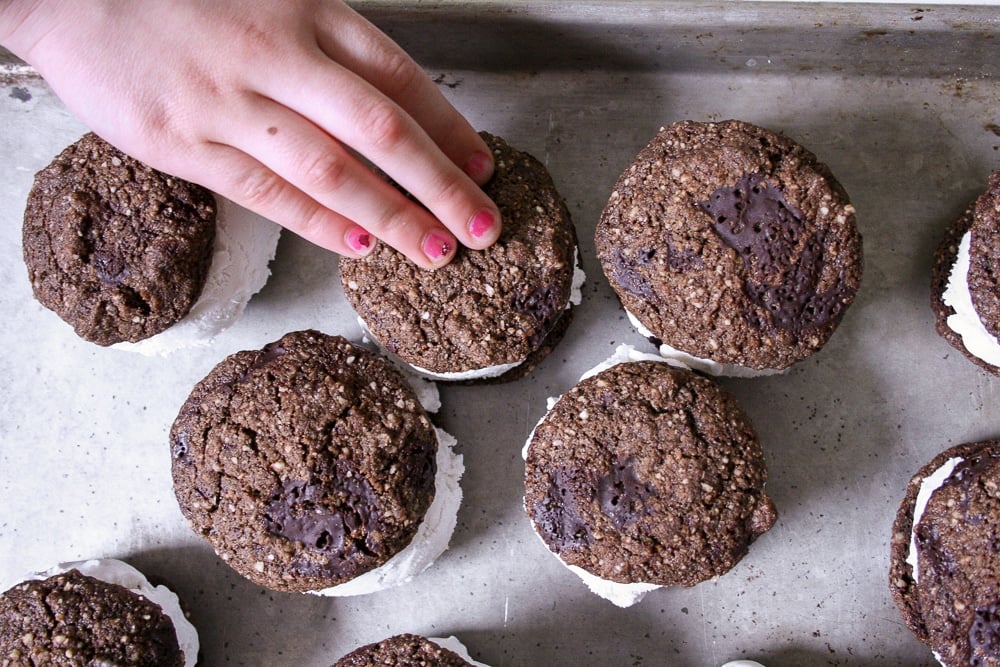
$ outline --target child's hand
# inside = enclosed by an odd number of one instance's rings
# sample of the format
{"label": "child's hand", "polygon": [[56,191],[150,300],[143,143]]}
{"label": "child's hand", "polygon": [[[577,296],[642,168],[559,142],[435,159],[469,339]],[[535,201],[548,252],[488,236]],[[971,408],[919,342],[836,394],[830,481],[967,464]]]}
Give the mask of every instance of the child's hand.
{"label": "child's hand", "polygon": [[[392,41],[339,0],[211,0],[89,0],[85,2],[10,0],[0,4],[0,42],[37,68],[59,96],[92,130],[125,152],[158,169],[201,184],[324,247],[349,256],[362,256],[379,237],[427,269],[445,264],[454,256],[456,242],[481,249],[497,240],[501,223],[498,209],[478,187],[492,175],[493,157],[467,121],[449,104],[426,74]],[[427,207],[413,203],[373,173],[356,154],[380,168]]]}

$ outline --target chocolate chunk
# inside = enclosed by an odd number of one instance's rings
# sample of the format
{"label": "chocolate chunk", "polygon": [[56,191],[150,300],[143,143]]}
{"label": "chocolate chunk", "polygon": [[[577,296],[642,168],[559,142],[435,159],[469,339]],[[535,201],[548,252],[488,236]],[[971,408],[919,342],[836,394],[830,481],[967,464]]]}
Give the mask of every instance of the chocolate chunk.
{"label": "chocolate chunk", "polygon": [[615,526],[621,529],[637,522],[642,515],[647,515],[648,511],[645,505],[648,498],[657,492],[653,486],[640,481],[635,470],[635,457],[623,461],[618,461],[612,467],[611,472],[597,479],[598,497],[602,512],[611,519]]}
{"label": "chocolate chunk", "polygon": [[591,531],[577,507],[576,497],[581,492],[571,488],[580,484],[574,484],[574,476],[564,469],[555,469],[549,476],[549,487],[543,498],[534,504],[534,518],[537,529],[551,549],[557,554],[569,546],[588,545],[592,540]]}

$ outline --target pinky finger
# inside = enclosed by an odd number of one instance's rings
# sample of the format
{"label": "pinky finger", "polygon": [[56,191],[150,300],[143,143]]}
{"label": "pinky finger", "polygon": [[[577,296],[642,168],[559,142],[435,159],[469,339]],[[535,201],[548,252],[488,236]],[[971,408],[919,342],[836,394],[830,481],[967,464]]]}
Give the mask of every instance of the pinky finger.
{"label": "pinky finger", "polygon": [[357,258],[365,256],[373,249],[375,240],[369,232],[351,220],[324,207],[253,157],[233,147],[217,143],[208,145],[199,163],[204,168],[196,174],[179,176],[193,180],[234,202],[263,216],[319,246],[345,256]]}

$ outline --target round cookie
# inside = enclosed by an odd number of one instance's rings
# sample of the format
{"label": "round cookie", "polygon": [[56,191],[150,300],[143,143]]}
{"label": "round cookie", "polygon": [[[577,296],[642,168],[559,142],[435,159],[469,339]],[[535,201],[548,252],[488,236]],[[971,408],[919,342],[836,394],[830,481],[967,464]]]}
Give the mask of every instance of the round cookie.
{"label": "round cookie", "polygon": [[435,640],[412,634],[400,634],[381,641],[363,646],[344,656],[335,663],[332,667],[369,667],[373,666],[398,667],[423,667],[431,665],[438,667],[470,667],[483,664],[475,661],[468,661],[456,652],[445,647],[441,644],[451,642],[464,653],[464,649],[453,637],[445,641]]}
{"label": "round cookie", "polygon": [[186,657],[180,645],[174,623],[159,605],[146,597],[123,586],[83,574],[75,568],[42,579],[25,581],[4,592],[0,599],[0,664],[37,665],[48,664],[89,666],[111,664],[125,666],[159,665],[181,667],[195,664],[197,656]]}
{"label": "round cookie", "polygon": [[339,271],[347,298],[379,345],[425,375],[440,380],[516,379],[528,373],[559,342],[570,320],[576,258],[576,238],[569,212],[544,166],[528,154],[512,148],[501,138],[481,133],[495,155],[495,174],[483,190],[497,203],[503,219],[503,230],[497,243],[483,251],[460,247],[451,263],[434,271],[423,270],[387,245],[381,243],[363,259],[341,258]]}
{"label": "round cookie", "polygon": [[763,455],[749,419],[733,399],[713,381],[688,370],[634,354],[624,345],[613,359],[586,376],[552,406],[531,435],[526,452],[525,507],[537,533],[552,552],[584,578],[594,591],[625,607],[637,601],[647,590],[666,585],[691,586],[729,571],[745,554],[750,544],[776,522],[776,510],[764,490],[767,475]]}
{"label": "round cookie", "polygon": [[956,445],[941,453],[919,470],[909,483],[895,519],[892,532],[889,582],[892,595],[908,627],[920,641],[932,648],[941,663],[949,667],[973,665],[1000,666],[1000,536],[1000,439]]}
{"label": "round cookie", "polygon": [[781,370],[819,350],[837,327],[861,283],[862,249],[852,204],[826,165],[818,162],[814,155],[787,137],[741,121],[731,120],[717,123],[679,122],[662,128],[619,178],[597,225],[595,243],[603,271],[637,328],[669,354],[679,350],[689,364],[715,374]]}
{"label": "round cookie", "polygon": [[182,513],[233,569],[257,584],[276,590],[319,592],[351,580],[386,563],[412,541],[435,495],[437,438],[435,430],[410,386],[394,367],[379,356],[339,338],[307,330],[288,334],[258,351],[242,351],[227,357],[195,386],[170,431],[174,488]]}
{"label": "round cookie", "polygon": [[35,298],[70,324],[81,338],[102,345],[138,341],[159,333],[185,316],[200,295],[210,264],[215,228],[216,203],[212,194],[204,188],[153,170],[111,146],[90,132],[57,156],[52,163],[37,174],[25,208],[22,237],[24,257]]}
{"label": "round cookie", "polygon": [[991,175],[987,189],[946,231],[934,255],[931,285],[931,304],[936,317],[936,331],[950,344],[975,364],[995,375],[1000,375],[1000,254],[1000,171]]}

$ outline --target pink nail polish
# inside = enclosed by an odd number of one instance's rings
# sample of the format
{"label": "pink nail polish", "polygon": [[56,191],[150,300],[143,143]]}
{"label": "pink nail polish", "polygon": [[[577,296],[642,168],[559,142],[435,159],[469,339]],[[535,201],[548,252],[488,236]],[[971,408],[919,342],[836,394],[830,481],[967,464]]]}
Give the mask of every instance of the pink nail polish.
{"label": "pink nail polish", "polygon": [[455,245],[453,240],[449,237],[443,234],[436,232],[431,232],[426,236],[422,246],[422,250],[429,259],[436,262],[450,254]]}
{"label": "pink nail polish", "polygon": [[372,237],[367,231],[361,228],[353,228],[347,233],[346,238],[349,246],[358,253],[365,253],[371,248],[372,242]]}
{"label": "pink nail polish", "polygon": [[480,183],[487,181],[492,176],[493,168],[493,162],[490,156],[481,152],[475,152],[466,162],[464,166],[464,171],[474,180]]}
{"label": "pink nail polish", "polygon": [[475,214],[470,221],[468,227],[470,233],[473,237],[478,239],[489,235],[496,223],[496,218],[492,212],[484,209]]}

